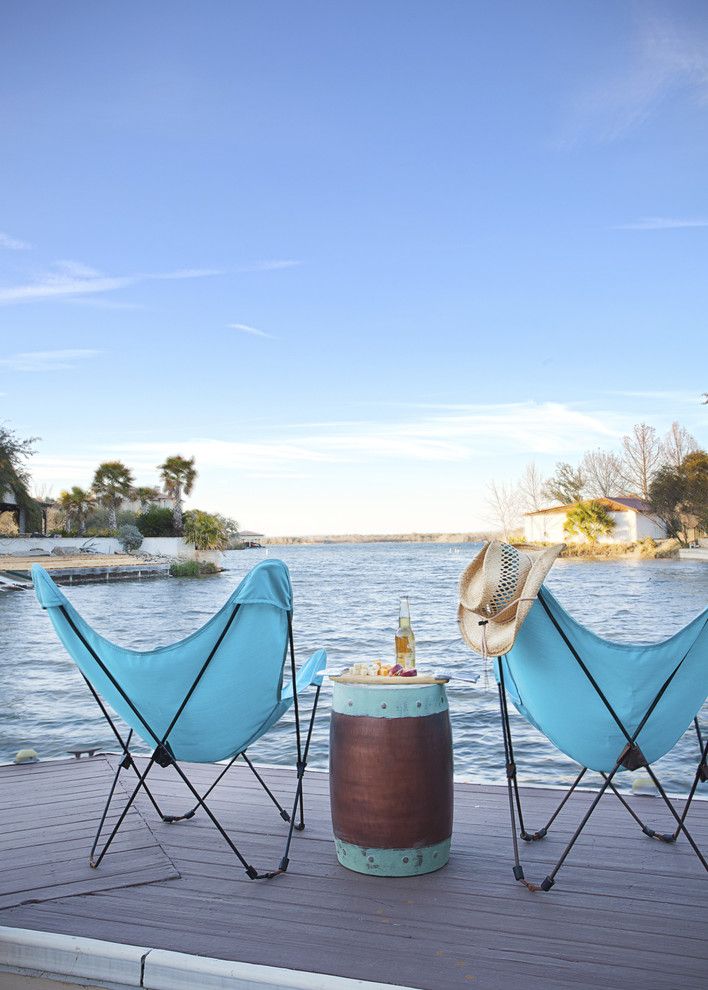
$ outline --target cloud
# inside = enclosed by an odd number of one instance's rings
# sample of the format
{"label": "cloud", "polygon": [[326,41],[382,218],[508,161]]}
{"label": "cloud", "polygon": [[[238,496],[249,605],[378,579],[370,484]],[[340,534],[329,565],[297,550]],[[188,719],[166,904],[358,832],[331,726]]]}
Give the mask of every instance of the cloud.
{"label": "cloud", "polygon": [[[476,458],[546,455],[555,457],[574,456],[601,443],[616,443],[629,426],[628,421],[615,419],[607,413],[588,413],[565,404],[524,402],[493,405],[463,405],[447,407],[402,421],[362,420],[300,425],[295,436],[290,429],[284,442],[285,428],[274,428],[271,437],[234,441],[211,437],[176,437],[124,444],[103,444],[100,448],[86,453],[84,473],[88,473],[99,458],[112,454],[134,466],[147,479],[170,450],[181,449],[196,457],[200,470],[216,476],[233,471],[250,475],[268,473],[279,476],[309,473],[321,466],[395,462],[440,464],[468,464]],[[33,461],[33,468],[42,461],[43,476],[50,478],[49,462],[38,454]],[[61,458],[57,458],[55,469],[64,475]]]}
{"label": "cloud", "polygon": [[76,362],[92,358],[100,354],[99,350],[85,349],[62,349],[62,350],[28,352],[17,353],[4,358],[0,358],[0,367],[19,372],[37,372],[67,370],[76,367]]}
{"label": "cloud", "polygon": [[679,403],[695,406],[700,400],[700,394],[698,390],[694,391],[686,390],[616,390],[607,394],[633,398],[654,399],[665,401],[669,401],[674,404]]}
{"label": "cloud", "polygon": [[30,250],[31,244],[15,238],[5,233],[0,231],[0,249],[4,249],[16,251]]}
{"label": "cloud", "polygon": [[242,273],[253,272],[282,270],[301,266],[303,262],[296,260],[289,260],[268,260],[258,261],[251,264],[239,267],[237,271]]}
{"label": "cloud", "polygon": [[629,55],[621,69],[613,77],[598,71],[599,82],[594,81],[584,93],[577,93],[570,108],[570,119],[561,146],[572,146],[584,140],[611,142],[645,123],[668,97],[681,97],[700,107],[708,105],[708,33],[704,22],[685,23],[647,12],[645,7],[637,6],[638,16],[629,45]]}
{"label": "cloud", "polygon": [[[81,262],[62,260],[53,263],[49,271],[23,284],[0,287],[0,305],[52,299],[70,299],[116,291],[141,283],[162,281],[197,279],[229,274],[229,269],[184,268],[168,272],[139,273],[122,276],[112,276],[103,274]],[[299,266],[300,262],[292,260],[269,260],[230,270],[237,272],[273,271]]]}
{"label": "cloud", "polygon": [[144,304],[100,298],[95,296],[81,297],[72,296],[65,297],[62,301],[68,304],[106,310],[143,310],[147,308]]}
{"label": "cloud", "polygon": [[53,298],[77,297],[114,291],[140,283],[159,281],[201,278],[223,274],[223,270],[209,269],[181,269],[173,272],[157,273],[142,273],[124,276],[106,276],[89,267],[77,262],[60,261],[54,264],[51,270],[33,281],[23,284],[0,288],[0,304],[17,303]]}
{"label": "cloud", "polygon": [[263,338],[275,339],[273,335],[249,325],[237,323],[227,324],[228,328],[250,335]]}
{"label": "cloud", "polygon": [[633,222],[615,225],[612,229],[646,231],[708,227],[708,219],[702,219],[655,217],[645,217]]}
{"label": "cloud", "polygon": [[91,267],[84,264],[84,263],[71,260],[60,260],[53,263],[52,267],[56,273],[62,274],[67,277],[84,278],[88,279],[101,277],[102,273]]}

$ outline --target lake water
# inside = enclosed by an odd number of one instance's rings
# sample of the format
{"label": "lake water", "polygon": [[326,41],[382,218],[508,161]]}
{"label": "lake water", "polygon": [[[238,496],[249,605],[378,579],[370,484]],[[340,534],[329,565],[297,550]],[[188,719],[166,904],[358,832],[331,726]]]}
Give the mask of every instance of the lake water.
{"label": "lake water", "polygon": [[[126,646],[144,650],[185,636],[203,624],[221,605],[246,572],[267,554],[283,559],[290,567],[295,597],[294,629],[299,663],[318,647],[327,648],[330,669],[341,669],[355,660],[391,657],[400,593],[410,595],[419,664],[456,671],[483,673],[476,687],[451,683],[448,689],[455,746],[455,773],[463,779],[501,783],[505,778],[495,683],[482,672],[482,662],[461,643],[456,624],[457,584],[460,573],[477,550],[476,546],[410,543],[275,547],[227,553],[227,572],[205,579],[162,579],[83,585],[64,589],[77,608],[102,634]],[[66,655],[31,591],[0,594],[0,761],[10,760],[18,749],[31,746],[44,758],[64,756],[68,749],[85,743],[115,750],[115,744],[73,662]],[[548,586],[575,617],[606,638],[644,643],[667,638],[702,610],[708,598],[708,566],[698,562],[662,561],[597,562],[558,560],[547,579]],[[516,714],[514,731],[523,781],[546,784],[573,779],[575,766]],[[684,792],[690,783],[698,755],[695,736],[687,733],[671,754],[656,766],[669,791]],[[294,764],[292,720],[287,717],[250,751],[253,758],[266,763]],[[325,686],[311,750],[311,765],[326,767],[330,688]]]}

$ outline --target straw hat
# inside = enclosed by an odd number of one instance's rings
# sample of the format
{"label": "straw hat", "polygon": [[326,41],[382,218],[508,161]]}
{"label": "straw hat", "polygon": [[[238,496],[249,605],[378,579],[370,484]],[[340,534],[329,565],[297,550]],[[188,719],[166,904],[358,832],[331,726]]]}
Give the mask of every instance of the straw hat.
{"label": "straw hat", "polygon": [[460,579],[458,621],[463,638],[473,650],[485,656],[498,656],[508,653],[521,626],[528,614],[543,582],[564,544],[533,551],[522,550],[497,540],[486,544],[463,573]]}

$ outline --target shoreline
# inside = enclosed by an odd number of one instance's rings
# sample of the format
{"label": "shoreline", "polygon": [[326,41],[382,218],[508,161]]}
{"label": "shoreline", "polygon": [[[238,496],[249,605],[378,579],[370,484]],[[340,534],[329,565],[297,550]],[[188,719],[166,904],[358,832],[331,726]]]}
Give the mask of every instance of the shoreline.
{"label": "shoreline", "polygon": [[396,543],[410,542],[415,543],[476,543],[493,538],[494,534],[482,532],[473,532],[444,532],[422,533],[417,532],[398,534],[339,534],[263,537],[262,546],[295,545],[328,544]]}

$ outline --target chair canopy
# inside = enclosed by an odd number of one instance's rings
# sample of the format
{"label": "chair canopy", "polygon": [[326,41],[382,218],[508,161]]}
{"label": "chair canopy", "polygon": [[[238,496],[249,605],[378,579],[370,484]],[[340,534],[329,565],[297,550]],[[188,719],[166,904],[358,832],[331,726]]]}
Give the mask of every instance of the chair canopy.
{"label": "chair canopy", "polygon": [[566,636],[631,736],[635,732],[665,681],[678,666],[678,670],[635,741],[650,764],[670,751],[698,713],[708,694],[708,609],[669,639],[649,645],[617,643],[602,639],[572,618],[544,585],[509,653],[502,659],[506,689],[519,712],[572,760],[595,771],[611,772],[627,740],[561,635],[553,620]]}
{"label": "chair canopy", "polygon": [[[208,763],[229,758],[243,751],[273,725],[293,703],[293,685],[282,686],[288,643],[289,614],[292,610],[292,591],[288,569],[282,561],[268,560],[257,565],[237,587],[220,611],[195,633],[174,644],[147,651],[136,651],[114,644],[94,631],[75,609],[43,568],[33,564],[32,576],[38,601],[47,612],[61,641],[93,688],[148,745],[154,748],[168,728],[214,647],[220,644],[169,736],[168,743],[176,759]],[[299,670],[296,681],[298,693],[310,684],[320,684],[327,655],[320,649]],[[82,641],[82,636],[130,700],[136,713]]]}

